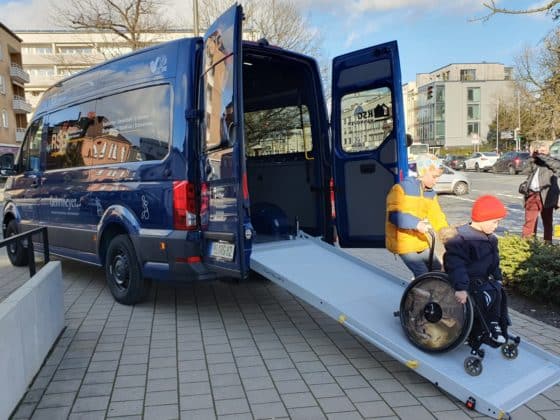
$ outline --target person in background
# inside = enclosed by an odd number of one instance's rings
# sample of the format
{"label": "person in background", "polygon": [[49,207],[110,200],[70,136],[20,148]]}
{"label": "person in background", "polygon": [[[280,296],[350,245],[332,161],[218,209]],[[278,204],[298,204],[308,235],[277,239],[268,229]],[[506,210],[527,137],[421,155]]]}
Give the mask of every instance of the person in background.
{"label": "person in background", "polygon": [[[489,195],[480,196],[474,203],[471,212],[471,223],[460,226],[455,229],[451,228],[445,230],[453,230],[453,234],[446,232],[447,238],[445,242],[444,267],[455,290],[455,298],[461,304],[465,304],[468,294],[476,301],[486,324],[490,328],[491,339],[500,344],[507,342],[502,333],[507,329],[507,308],[502,293],[502,277],[497,238],[494,234],[500,220],[506,216],[507,212],[502,202],[496,197]],[[482,334],[482,324],[476,319],[473,328],[477,330],[476,334]]]}
{"label": "person in background", "polygon": [[[429,271],[429,257],[430,243],[427,236],[428,230],[433,229],[436,233],[443,227],[448,226],[447,220],[438,202],[437,195],[433,188],[442,172],[442,166],[440,160],[432,154],[420,154],[416,160],[417,177],[407,177],[400,183],[393,186],[387,195],[386,206],[386,248],[399,256],[416,277]],[[441,270],[441,263],[434,258],[432,270]]]}
{"label": "person in background", "polygon": [[[535,236],[537,232],[538,216],[541,215],[544,233],[544,241],[552,242],[553,220],[553,210],[558,207],[558,202],[560,194],[557,182],[557,177],[555,173],[555,169],[551,168],[553,158],[548,158],[548,146],[546,142],[536,141],[531,143],[530,148],[531,157],[526,168],[523,172],[528,174],[527,181],[528,191],[524,199],[525,220],[522,232],[522,237],[526,238]],[[549,161],[548,165],[545,160]]]}

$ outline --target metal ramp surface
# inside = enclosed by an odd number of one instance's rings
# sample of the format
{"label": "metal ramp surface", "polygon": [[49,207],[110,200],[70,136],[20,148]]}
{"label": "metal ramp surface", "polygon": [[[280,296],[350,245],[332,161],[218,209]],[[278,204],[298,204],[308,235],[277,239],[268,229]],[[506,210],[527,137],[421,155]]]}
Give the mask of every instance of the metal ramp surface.
{"label": "metal ramp surface", "polygon": [[400,300],[407,282],[320,240],[301,233],[296,239],[269,243],[254,244],[251,257],[251,268],[255,271],[342,323],[347,327],[453,396],[464,402],[472,397],[476,402],[475,408],[478,412],[496,418],[508,418],[510,413],[515,409],[560,381],[560,358],[522,340],[516,360],[506,360],[499,349],[487,349],[483,362],[483,373],[475,378],[465,372],[463,366],[464,359],[470,355],[468,346],[461,346],[447,353],[439,354],[425,353],[412,345],[403,332],[399,318],[392,314],[399,309]]}

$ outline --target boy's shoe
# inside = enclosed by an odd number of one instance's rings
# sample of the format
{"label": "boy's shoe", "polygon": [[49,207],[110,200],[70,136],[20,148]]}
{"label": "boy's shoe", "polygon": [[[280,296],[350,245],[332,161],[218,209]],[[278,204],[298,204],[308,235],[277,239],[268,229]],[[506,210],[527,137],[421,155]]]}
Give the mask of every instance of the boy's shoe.
{"label": "boy's shoe", "polygon": [[497,322],[491,322],[490,325],[490,332],[493,340],[497,343],[502,344],[506,343],[506,340],[501,329],[501,328]]}

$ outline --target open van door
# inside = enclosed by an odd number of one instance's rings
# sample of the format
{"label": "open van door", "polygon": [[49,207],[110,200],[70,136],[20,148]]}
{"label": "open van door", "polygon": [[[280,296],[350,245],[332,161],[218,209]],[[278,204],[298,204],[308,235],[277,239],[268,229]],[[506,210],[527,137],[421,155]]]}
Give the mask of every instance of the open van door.
{"label": "open van door", "polygon": [[331,119],[333,168],[337,233],[341,247],[383,247],[385,243],[385,208],[386,196],[392,186],[406,174],[406,142],[400,68],[397,43],[393,41],[340,56],[333,59],[332,82],[332,114]]}
{"label": "open van door", "polygon": [[228,276],[239,277],[247,277],[249,270],[249,261],[253,231],[250,224],[249,205],[245,160],[242,82],[242,67],[241,34],[242,6],[233,6],[214,23],[205,34],[200,85],[202,89],[200,100],[204,114],[201,127],[202,142],[201,220],[203,235],[203,260],[208,267]]}

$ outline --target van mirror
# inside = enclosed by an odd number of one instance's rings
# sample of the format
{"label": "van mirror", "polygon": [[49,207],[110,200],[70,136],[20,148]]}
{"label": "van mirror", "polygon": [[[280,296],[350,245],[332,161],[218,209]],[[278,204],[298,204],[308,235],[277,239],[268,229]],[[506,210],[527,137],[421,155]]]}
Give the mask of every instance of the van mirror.
{"label": "van mirror", "polygon": [[0,176],[5,177],[14,174],[14,154],[12,153],[4,153],[6,154],[0,155]]}

